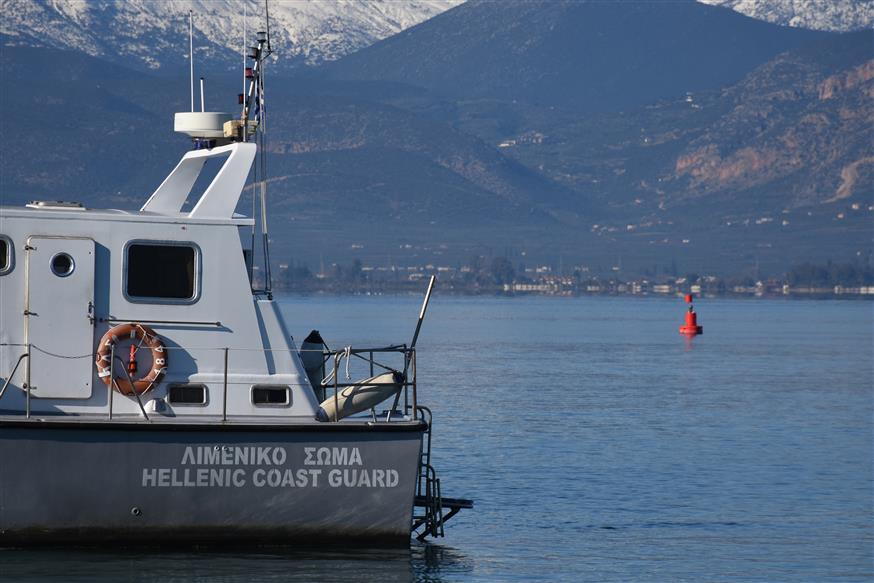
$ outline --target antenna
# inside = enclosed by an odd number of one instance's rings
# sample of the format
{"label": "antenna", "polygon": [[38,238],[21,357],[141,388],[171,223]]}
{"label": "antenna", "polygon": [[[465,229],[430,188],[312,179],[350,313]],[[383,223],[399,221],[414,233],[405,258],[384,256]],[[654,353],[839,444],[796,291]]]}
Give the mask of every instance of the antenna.
{"label": "antenna", "polygon": [[267,50],[268,56],[272,51],[270,40],[270,30],[269,7],[268,0],[265,0],[265,9],[266,31]]}
{"label": "antenna", "polygon": [[189,10],[189,50],[190,72],[190,90],[191,112],[194,112],[194,78],[193,55],[193,11]]}
{"label": "antenna", "polygon": [[200,77],[200,94],[201,108],[201,112],[205,112],[205,108],[204,85],[204,77]]}
{"label": "antenna", "polygon": [[248,5],[244,3],[243,30],[242,58],[243,66],[242,93],[245,94],[246,92],[246,77],[245,72],[246,66],[246,62],[247,54],[246,56],[247,33],[247,13]]}

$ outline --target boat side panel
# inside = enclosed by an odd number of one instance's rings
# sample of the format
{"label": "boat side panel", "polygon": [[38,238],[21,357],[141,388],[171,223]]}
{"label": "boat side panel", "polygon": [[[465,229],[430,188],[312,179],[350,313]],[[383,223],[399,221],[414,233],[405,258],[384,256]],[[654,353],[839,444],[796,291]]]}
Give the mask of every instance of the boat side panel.
{"label": "boat side panel", "polygon": [[[161,429],[133,432],[114,429],[64,428],[35,429],[0,425],[0,544],[53,541],[86,544],[108,538],[134,540],[227,540],[236,537],[274,542],[311,538],[326,539],[365,538],[371,540],[408,540],[421,439],[421,432],[353,432],[182,431]],[[63,540],[76,532],[77,541]]]}

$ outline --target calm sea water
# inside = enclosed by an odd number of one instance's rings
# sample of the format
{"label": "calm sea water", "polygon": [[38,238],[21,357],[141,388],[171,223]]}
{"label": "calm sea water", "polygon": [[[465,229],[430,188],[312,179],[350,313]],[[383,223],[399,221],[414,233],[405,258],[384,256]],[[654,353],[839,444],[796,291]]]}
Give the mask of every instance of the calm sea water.
{"label": "calm sea water", "polygon": [[[446,538],[427,545],[412,543],[410,549],[296,548],[258,551],[0,550],[0,577],[7,580],[126,581],[583,581],[871,581],[874,529],[872,465],[874,458],[874,306],[868,302],[703,300],[696,306],[706,334],[689,342],[676,333],[686,307],[677,299],[601,298],[457,298],[435,297],[419,341],[420,400],[435,411],[433,458],[446,496],[474,498],[477,508],[463,512],[446,525]],[[410,297],[294,297],[283,299],[284,312],[297,339],[317,327],[331,346],[409,342],[421,299]]]}

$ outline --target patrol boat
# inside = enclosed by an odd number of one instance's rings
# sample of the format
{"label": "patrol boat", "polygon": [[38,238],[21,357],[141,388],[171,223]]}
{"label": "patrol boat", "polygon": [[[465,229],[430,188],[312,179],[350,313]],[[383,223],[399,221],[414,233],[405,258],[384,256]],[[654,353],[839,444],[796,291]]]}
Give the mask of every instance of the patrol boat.
{"label": "patrol boat", "polygon": [[[329,350],[316,331],[298,348],[267,285],[252,281],[255,220],[235,213],[258,152],[264,59],[269,53],[267,36],[259,32],[257,46],[249,47],[248,92],[240,96],[242,116],[200,111],[192,111],[175,115],[175,129],[191,136],[195,144],[137,212],[90,209],[76,203],[38,200],[20,208],[0,208],[0,545],[46,543],[88,544],[108,541],[282,543],[304,540],[387,542],[444,535],[443,523],[472,501],[444,498],[430,458],[431,412],[419,403],[415,346],[434,283],[430,283],[411,344]],[[208,161],[221,167],[199,196],[193,190]],[[263,246],[266,267],[266,218],[262,216]],[[262,173],[260,184],[262,214],[266,184]]]}

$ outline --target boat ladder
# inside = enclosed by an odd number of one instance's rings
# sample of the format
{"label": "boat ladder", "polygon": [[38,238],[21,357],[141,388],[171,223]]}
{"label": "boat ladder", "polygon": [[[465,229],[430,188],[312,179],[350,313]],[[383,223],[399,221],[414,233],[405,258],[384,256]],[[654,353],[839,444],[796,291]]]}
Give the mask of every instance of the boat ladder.
{"label": "boat ladder", "polygon": [[415,533],[419,528],[423,529],[416,537],[419,542],[430,536],[435,537],[444,537],[444,524],[462,509],[468,509],[473,508],[473,501],[465,499],[446,498],[442,497],[440,482],[435,469],[430,463],[431,453],[431,440],[432,412],[426,407],[419,405],[417,408],[427,425],[422,445],[422,451],[420,456],[418,477],[411,531]]}

